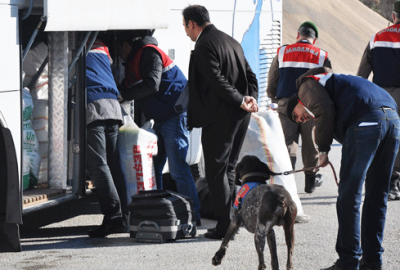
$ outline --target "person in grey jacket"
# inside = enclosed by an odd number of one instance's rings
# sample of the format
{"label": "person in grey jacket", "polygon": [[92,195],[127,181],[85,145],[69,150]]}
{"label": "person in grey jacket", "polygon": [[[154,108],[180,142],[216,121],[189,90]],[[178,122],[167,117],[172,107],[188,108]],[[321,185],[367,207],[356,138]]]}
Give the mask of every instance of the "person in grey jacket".
{"label": "person in grey jacket", "polygon": [[95,229],[88,232],[88,235],[93,238],[99,238],[104,237],[112,233],[128,232],[129,228],[125,177],[121,166],[117,143],[119,128],[122,124],[122,114],[121,107],[117,99],[119,92],[115,83],[111,70],[111,66],[112,60],[107,47],[103,42],[97,40],[90,49],[86,58],[86,77],[87,99],[86,123],[87,125],[87,168],[90,176],[94,183],[99,200],[100,207],[104,217],[102,224]]}

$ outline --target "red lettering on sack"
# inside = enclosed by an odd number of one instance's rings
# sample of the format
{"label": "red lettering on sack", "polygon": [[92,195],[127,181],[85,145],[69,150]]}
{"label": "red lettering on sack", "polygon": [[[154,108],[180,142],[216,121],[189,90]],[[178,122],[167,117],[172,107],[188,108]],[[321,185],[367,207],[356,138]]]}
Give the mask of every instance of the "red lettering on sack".
{"label": "red lettering on sack", "polygon": [[136,172],[136,176],[138,184],[140,182],[144,183],[143,182],[143,172]]}
{"label": "red lettering on sack", "polygon": [[135,154],[140,153],[140,145],[134,145],[133,148],[133,153]]}
{"label": "red lettering on sack", "polygon": [[140,154],[136,155],[133,156],[134,162],[138,162],[141,163],[142,161],[141,162],[141,158]]}
{"label": "red lettering on sack", "polygon": [[144,186],[144,182],[140,182],[140,184],[138,181],[137,186],[137,190],[145,190]]}
{"label": "red lettering on sack", "polygon": [[134,166],[135,171],[139,171],[142,172],[143,170],[142,164],[140,163],[135,163]]}

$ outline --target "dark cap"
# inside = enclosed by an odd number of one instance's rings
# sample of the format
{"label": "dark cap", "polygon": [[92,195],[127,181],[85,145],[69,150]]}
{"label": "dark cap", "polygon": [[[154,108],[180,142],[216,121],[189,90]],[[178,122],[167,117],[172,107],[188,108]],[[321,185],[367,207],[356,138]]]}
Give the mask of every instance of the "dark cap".
{"label": "dark cap", "polygon": [[394,2],[393,7],[393,11],[398,12],[396,13],[400,13],[400,1],[396,1],[398,2]]}
{"label": "dark cap", "polygon": [[302,23],[299,28],[304,26],[305,27],[313,29],[315,32],[316,38],[318,38],[318,29],[314,23],[310,21],[305,21],[307,22]]}
{"label": "dark cap", "polygon": [[297,104],[299,103],[298,96],[299,95],[295,94],[288,99],[287,104],[287,115],[291,121],[295,122],[292,118],[292,113]]}

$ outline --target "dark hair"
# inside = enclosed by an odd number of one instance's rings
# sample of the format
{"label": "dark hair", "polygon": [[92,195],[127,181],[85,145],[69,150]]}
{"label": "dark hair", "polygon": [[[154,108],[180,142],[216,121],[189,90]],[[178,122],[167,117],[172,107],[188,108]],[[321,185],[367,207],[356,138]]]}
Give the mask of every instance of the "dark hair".
{"label": "dark hair", "polygon": [[182,15],[183,15],[185,21],[185,25],[188,26],[189,19],[196,23],[199,27],[203,27],[205,24],[210,22],[209,12],[208,11],[204,6],[196,5],[190,5],[182,11]]}
{"label": "dark hair", "polygon": [[395,11],[392,12],[395,14],[395,18],[400,19],[400,13]]}
{"label": "dark hair", "polygon": [[119,30],[121,31],[117,31],[117,39],[120,44],[126,42],[130,44],[132,44],[132,41],[137,38],[143,38],[147,36],[152,36],[154,32],[154,30]]}
{"label": "dark hair", "polygon": [[312,28],[304,26],[301,26],[298,30],[299,35],[305,37],[315,39],[316,37],[316,33]]}
{"label": "dark hair", "polygon": [[292,117],[292,114],[294,109],[299,102],[299,99],[297,94],[294,94],[288,99],[287,104],[287,115],[291,121],[295,122]]}

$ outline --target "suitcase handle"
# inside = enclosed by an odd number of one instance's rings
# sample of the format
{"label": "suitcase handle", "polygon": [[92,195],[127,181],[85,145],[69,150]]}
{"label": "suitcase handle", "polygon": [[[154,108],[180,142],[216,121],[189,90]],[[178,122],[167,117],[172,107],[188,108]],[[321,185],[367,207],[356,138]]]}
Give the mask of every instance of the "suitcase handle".
{"label": "suitcase handle", "polygon": [[138,224],[138,229],[141,230],[151,230],[153,229],[151,228],[155,228],[153,230],[155,231],[160,231],[160,229],[159,225],[155,222],[146,220],[147,221],[143,221]]}
{"label": "suitcase handle", "polygon": [[169,196],[173,194],[174,193],[168,190],[140,190],[139,193],[132,196],[132,200],[134,200],[144,198],[164,198]]}

